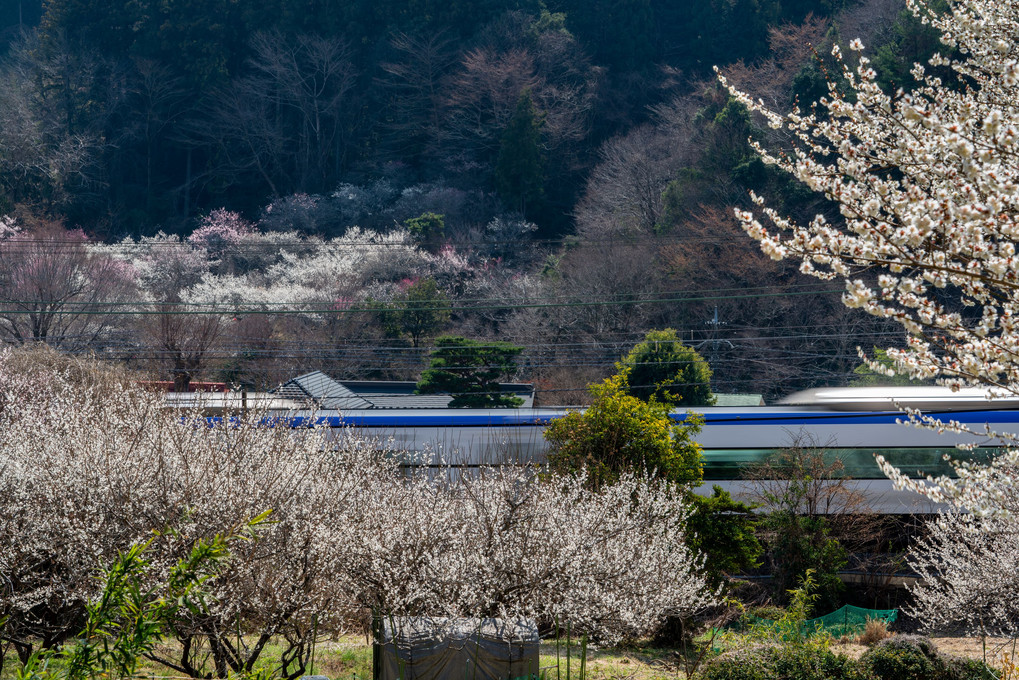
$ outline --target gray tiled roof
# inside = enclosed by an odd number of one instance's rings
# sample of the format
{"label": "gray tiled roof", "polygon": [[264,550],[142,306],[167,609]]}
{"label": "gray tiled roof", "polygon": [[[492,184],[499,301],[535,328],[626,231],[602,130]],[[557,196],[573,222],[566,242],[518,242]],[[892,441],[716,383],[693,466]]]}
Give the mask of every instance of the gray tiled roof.
{"label": "gray tiled roof", "polygon": [[[416,383],[408,381],[336,381],[320,371],[315,371],[294,378],[282,384],[271,392],[282,398],[313,403],[319,408],[333,410],[390,409],[437,409],[447,408],[453,396],[446,394],[415,394]],[[500,385],[503,392],[514,394],[524,399],[523,408],[533,407],[533,386],[529,384],[506,383]]]}
{"label": "gray tiled roof", "polygon": [[[345,380],[341,383],[357,395],[373,403],[375,408],[386,409],[448,408],[453,395],[445,394],[416,394],[417,383],[408,381],[369,381]],[[501,383],[500,388],[502,392],[524,398],[521,408],[533,408],[534,391],[533,385],[522,383]]]}
{"label": "gray tiled roof", "polygon": [[341,384],[320,371],[316,371],[293,378],[272,391],[284,398],[299,400],[312,401],[320,408],[341,410],[354,409],[369,409],[376,408],[373,403],[359,396]]}

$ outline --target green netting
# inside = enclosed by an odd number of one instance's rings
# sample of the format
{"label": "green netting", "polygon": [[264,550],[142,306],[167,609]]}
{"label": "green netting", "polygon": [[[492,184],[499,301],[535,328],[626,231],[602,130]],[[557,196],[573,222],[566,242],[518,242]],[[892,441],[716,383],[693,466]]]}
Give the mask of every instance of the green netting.
{"label": "green netting", "polygon": [[880,620],[890,623],[896,620],[898,609],[885,610],[869,609],[846,605],[835,611],[804,622],[805,632],[824,631],[835,637],[840,637],[846,635],[857,635],[862,633],[868,620]]}
{"label": "green netting", "polygon": [[[847,605],[831,613],[805,621],[802,625],[802,634],[807,635],[824,632],[834,637],[851,636],[858,635],[863,632],[868,620],[880,620],[890,623],[896,620],[898,609],[885,610],[869,609]],[[729,625],[726,629],[747,632],[752,629],[760,630],[775,627],[774,634],[783,639],[796,635],[790,630],[778,631],[779,624],[774,620],[752,616],[746,616]]]}

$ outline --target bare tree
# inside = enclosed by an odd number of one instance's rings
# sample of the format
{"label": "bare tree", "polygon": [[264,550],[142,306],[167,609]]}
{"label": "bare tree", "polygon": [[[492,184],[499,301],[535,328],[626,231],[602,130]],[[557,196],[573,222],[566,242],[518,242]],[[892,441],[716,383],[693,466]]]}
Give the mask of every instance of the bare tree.
{"label": "bare tree", "polygon": [[848,567],[851,555],[855,560],[854,569],[866,571],[883,562],[874,555],[891,524],[886,519],[871,512],[862,493],[852,485],[847,463],[837,452],[813,440],[794,438],[789,447],[744,470],[747,499],[765,514],[761,523],[776,594],[781,598],[795,586],[807,569],[815,569],[823,606],[837,605],[837,594],[843,587],[837,572]]}
{"label": "bare tree", "polygon": [[395,152],[412,157],[428,151],[428,145],[436,143],[443,120],[443,103],[442,80],[456,62],[453,41],[440,32],[421,37],[398,33],[391,37],[390,44],[395,52],[393,60],[380,64],[385,74],[379,81],[387,92],[391,115],[384,124],[390,139],[389,143]]}
{"label": "bare tree", "polygon": [[338,175],[347,149],[346,130],[350,93],[356,78],[349,47],[341,38],[324,38],[303,35],[292,38],[273,32],[256,34],[252,40],[253,58],[248,62],[249,73],[234,82],[214,99],[206,115],[189,123],[187,133],[193,142],[211,145],[218,150],[219,164],[209,171],[229,178],[255,174],[276,198],[294,191],[317,191],[331,186]]}
{"label": "bare tree", "polygon": [[192,307],[186,308],[170,303],[154,305],[155,316],[148,324],[148,334],[152,347],[157,353],[157,363],[168,371],[174,384],[174,391],[187,392],[191,381],[198,377],[207,364],[210,351],[222,331],[223,321],[219,314],[196,310]]}
{"label": "bare tree", "polygon": [[11,203],[33,203],[63,208],[75,198],[95,191],[100,181],[94,163],[102,148],[94,127],[82,112],[90,93],[94,95],[99,64],[88,52],[76,52],[73,58],[69,46],[59,45],[44,52],[35,41],[27,40],[14,45],[0,76],[0,185]]}
{"label": "bare tree", "polygon": [[576,209],[577,232],[582,236],[595,239],[622,235],[651,234],[662,218],[663,203],[662,195],[668,183],[675,175],[683,159],[676,137],[662,132],[651,126],[642,126],[626,135],[608,140],[599,151],[600,162],[590,174],[585,192]]}
{"label": "bare tree", "polygon": [[447,114],[444,138],[472,158],[484,158],[492,155],[498,150],[502,133],[514,111],[521,93],[526,90],[534,90],[540,82],[532,55],[522,48],[500,53],[488,48],[478,48],[466,54],[462,61],[461,70],[450,79],[446,89]]}
{"label": "bare tree", "polygon": [[[825,37],[829,20],[808,14],[802,24],[786,24],[769,28],[770,58],[749,65],[741,61],[724,69],[726,74],[737,87],[745,88],[755,96],[761,98],[772,106],[784,106],[788,101],[794,78],[808,59],[817,58],[817,51]],[[805,107],[810,102],[803,102]]]}
{"label": "bare tree", "polygon": [[442,135],[447,157],[458,162],[489,162],[498,151],[504,130],[513,115],[522,92],[528,92],[542,123],[542,147],[557,165],[569,169],[567,149],[587,135],[587,112],[591,107],[594,94],[594,79],[576,81],[561,76],[553,69],[570,70],[568,65],[540,65],[529,47],[516,46],[502,50],[486,47],[477,48],[464,55],[460,70],[447,80],[446,88],[446,115]]}

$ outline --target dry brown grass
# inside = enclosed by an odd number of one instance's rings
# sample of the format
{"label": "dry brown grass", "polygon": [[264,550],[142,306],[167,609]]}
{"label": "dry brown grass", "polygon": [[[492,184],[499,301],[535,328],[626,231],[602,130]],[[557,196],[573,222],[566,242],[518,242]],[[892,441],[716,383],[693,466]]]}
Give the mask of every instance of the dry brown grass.
{"label": "dry brown grass", "polygon": [[[984,660],[986,651],[986,660],[993,668],[1000,668],[1005,655],[1014,658],[1013,651],[1019,652],[1019,642],[1004,638],[987,638],[985,643],[978,637],[936,637],[932,639],[940,652],[950,655],[980,660]],[[858,658],[869,648],[864,645],[852,642],[840,642],[832,646],[832,651],[852,658]]]}
{"label": "dry brown grass", "polygon": [[856,641],[858,645],[868,646],[872,646],[878,642],[891,636],[893,634],[888,631],[887,624],[884,620],[867,619],[864,631],[858,637]]}

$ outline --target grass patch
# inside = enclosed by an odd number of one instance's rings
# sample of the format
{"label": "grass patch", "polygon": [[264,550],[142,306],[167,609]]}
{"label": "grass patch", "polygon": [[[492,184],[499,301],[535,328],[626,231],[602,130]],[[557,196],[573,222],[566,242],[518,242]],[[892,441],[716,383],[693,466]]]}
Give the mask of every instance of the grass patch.
{"label": "grass patch", "polygon": [[[677,664],[679,658],[675,650],[664,648],[640,647],[596,648],[588,646],[586,680],[676,680],[684,677]],[[336,680],[372,680],[372,646],[363,636],[345,636],[335,641],[323,641],[316,646],[313,667],[306,671],[306,675],[323,675]],[[556,673],[556,646],[554,640],[542,642],[540,649],[540,667],[546,671],[548,680],[567,680],[565,639],[561,642],[559,672]],[[138,677],[159,680],[180,679],[179,673],[156,663],[144,660],[138,670]],[[274,666],[283,647],[269,644],[256,666],[263,668]],[[570,680],[580,680],[580,645],[575,643],[571,649]],[[9,654],[0,680],[13,680],[19,665],[15,655]],[[158,651],[172,659],[179,648],[174,641],[166,641],[158,645]],[[211,669],[211,658],[205,665]]]}
{"label": "grass patch", "polygon": [[[617,680],[621,679],[634,680],[674,680],[678,677],[683,677],[678,664],[679,659],[678,652],[674,649],[635,646],[629,647],[593,648],[589,646],[587,655],[586,676],[587,680]],[[540,666],[543,670],[548,669],[547,680],[567,680],[566,650],[564,639],[560,644],[559,675],[556,674],[556,646],[554,640],[542,642],[540,649]],[[580,680],[580,646],[575,644],[571,650],[570,680]]]}

